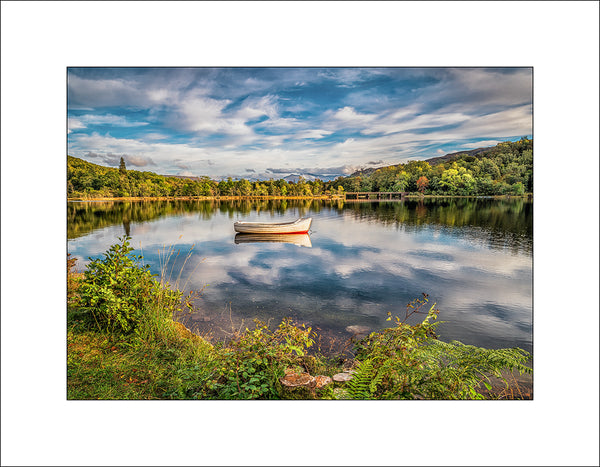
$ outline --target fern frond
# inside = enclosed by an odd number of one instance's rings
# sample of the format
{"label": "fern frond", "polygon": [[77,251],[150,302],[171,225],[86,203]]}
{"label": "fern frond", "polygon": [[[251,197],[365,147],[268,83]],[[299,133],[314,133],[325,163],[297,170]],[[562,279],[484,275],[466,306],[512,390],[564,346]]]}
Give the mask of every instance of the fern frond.
{"label": "fern frond", "polygon": [[348,391],[348,394],[351,399],[371,399],[372,397],[371,384],[375,375],[375,371],[371,360],[367,360],[360,363],[356,369],[355,373],[353,374],[353,378],[346,383],[346,387]]}

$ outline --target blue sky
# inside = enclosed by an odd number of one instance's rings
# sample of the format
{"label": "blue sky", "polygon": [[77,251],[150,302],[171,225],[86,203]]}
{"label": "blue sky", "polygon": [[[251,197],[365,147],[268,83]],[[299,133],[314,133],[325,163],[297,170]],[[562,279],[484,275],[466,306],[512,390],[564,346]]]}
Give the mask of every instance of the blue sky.
{"label": "blue sky", "polygon": [[532,135],[532,68],[69,68],[67,79],[68,123],[68,154],[102,165],[117,166],[123,156],[129,169],[144,170],[164,174],[261,179],[281,178],[291,174],[312,174],[320,177],[347,175],[360,168],[375,167],[428,158]]}

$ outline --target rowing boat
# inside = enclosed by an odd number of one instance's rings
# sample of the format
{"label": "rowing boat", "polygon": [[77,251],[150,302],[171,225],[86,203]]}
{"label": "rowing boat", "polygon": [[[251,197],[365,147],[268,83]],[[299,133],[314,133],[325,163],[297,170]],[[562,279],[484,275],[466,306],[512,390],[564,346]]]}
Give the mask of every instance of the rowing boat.
{"label": "rowing boat", "polygon": [[251,222],[238,221],[234,223],[234,227],[235,231],[240,233],[261,234],[303,234],[308,232],[312,222],[312,218],[300,218],[293,222],[275,223]]}

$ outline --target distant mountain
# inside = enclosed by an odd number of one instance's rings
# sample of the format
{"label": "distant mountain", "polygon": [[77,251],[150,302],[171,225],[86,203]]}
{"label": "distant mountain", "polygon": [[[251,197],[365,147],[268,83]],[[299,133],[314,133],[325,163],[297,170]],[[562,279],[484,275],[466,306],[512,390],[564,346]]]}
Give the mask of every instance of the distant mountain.
{"label": "distant mountain", "polygon": [[283,178],[283,179],[289,183],[290,182],[297,183],[302,176],[298,174],[291,174],[287,176]]}
{"label": "distant mountain", "polygon": [[317,180],[326,181],[331,181],[343,175],[341,174],[325,175],[319,174],[305,173],[300,174],[291,174],[283,178],[285,180],[289,183],[290,182],[297,183],[301,177],[306,181],[313,181]]}
{"label": "distant mountain", "polygon": [[[367,168],[361,169],[353,173],[346,177],[351,177],[366,176],[374,172],[380,168],[382,167],[374,167],[372,168]],[[387,167],[394,167],[402,164],[396,164],[389,166],[384,166]]]}

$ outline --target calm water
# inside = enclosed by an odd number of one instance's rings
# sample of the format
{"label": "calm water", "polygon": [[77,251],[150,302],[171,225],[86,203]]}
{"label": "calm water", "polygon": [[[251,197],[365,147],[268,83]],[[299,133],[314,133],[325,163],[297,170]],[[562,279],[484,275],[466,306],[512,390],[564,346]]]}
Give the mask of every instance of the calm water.
{"label": "calm water", "polygon": [[[191,329],[221,338],[242,324],[251,326],[254,318],[276,324],[284,317],[289,316],[319,329],[323,335],[342,341],[352,335],[353,326],[362,326],[372,331],[386,327],[387,312],[403,317],[408,302],[427,293],[441,311],[439,333],[443,341],[455,339],[467,344],[496,348],[517,346],[532,352],[532,202],[520,200],[463,199],[438,199],[419,201],[383,202],[265,201],[209,202],[86,202],[68,203],[68,251],[77,257],[80,268],[89,262],[87,257],[98,258],[125,233],[132,237],[131,244],[158,275],[169,251],[173,251],[165,274],[185,290],[204,289],[202,296],[195,302],[196,313],[179,319]],[[275,242],[234,235],[233,224],[236,220],[285,221],[311,215],[313,219],[311,234]]]}

